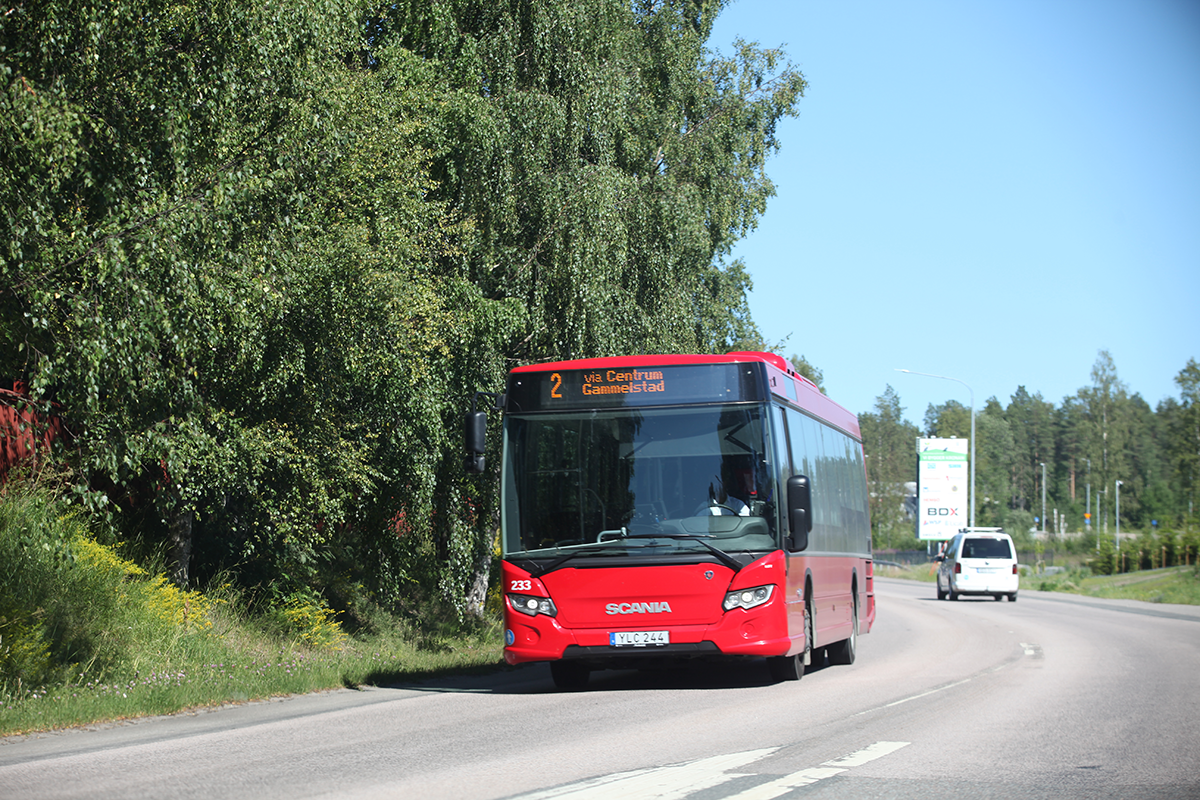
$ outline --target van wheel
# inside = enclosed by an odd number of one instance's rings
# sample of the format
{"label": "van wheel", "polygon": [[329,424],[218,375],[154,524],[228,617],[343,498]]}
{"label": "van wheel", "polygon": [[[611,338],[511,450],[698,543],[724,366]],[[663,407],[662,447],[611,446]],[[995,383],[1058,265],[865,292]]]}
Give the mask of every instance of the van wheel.
{"label": "van wheel", "polygon": [[1010,594],[1009,593],[1008,598],[1010,602],[1016,602],[1017,600],[1017,594],[1018,593],[1014,592]]}
{"label": "van wheel", "polygon": [[850,637],[827,647],[826,651],[830,665],[850,665],[854,663],[856,656],[856,651],[858,627],[858,613],[857,598],[855,598],[852,610],[852,627]]}
{"label": "van wheel", "polygon": [[1003,595],[999,594],[994,594],[993,597],[995,601],[1001,601],[1003,597]]}
{"label": "van wheel", "polygon": [[949,592],[949,601],[958,601],[959,597],[958,593],[952,589]]}
{"label": "van wheel", "polygon": [[560,689],[573,691],[585,689],[589,680],[590,670],[586,665],[579,662],[567,661],[555,661],[550,663],[551,676],[556,687]]}

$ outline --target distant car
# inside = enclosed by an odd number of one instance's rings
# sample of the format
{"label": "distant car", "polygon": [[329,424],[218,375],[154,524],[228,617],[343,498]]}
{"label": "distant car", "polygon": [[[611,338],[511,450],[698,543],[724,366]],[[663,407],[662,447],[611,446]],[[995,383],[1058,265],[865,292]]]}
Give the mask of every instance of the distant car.
{"label": "distant car", "polygon": [[1006,595],[1011,603],[1017,600],[1019,576],[1015,547],[1010,536],[1001,531],[983,532],[968,530],[958,534],[949,541],[944,551],[935,560],[939,562],[937,573],[937,595],[939,600],[957,600],[960,595],[989,595],[998,601]]}

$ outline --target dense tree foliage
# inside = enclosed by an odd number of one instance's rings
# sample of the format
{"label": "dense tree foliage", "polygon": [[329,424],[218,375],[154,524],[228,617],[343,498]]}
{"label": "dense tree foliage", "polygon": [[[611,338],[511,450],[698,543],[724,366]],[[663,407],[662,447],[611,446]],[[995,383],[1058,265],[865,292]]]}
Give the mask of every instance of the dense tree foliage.
{"label": "dense tree foliage", "polygon": [[753,227],[773,189],[764,172],[780,117],[793,113],[805,82],[776,52],[739,43],[733,57],[716,57],[705,45],[720,1],[423,0],[419,2],[192,0],[50,0],[13,4],[0,21],[0,379],[26,382],[34,405],[63,412],[72,435],[64,452],[80,502],[109,520],[111,536],[167,552],[179,583],[197,582],[227,568],[245,582],[291,591],[362,584],[386,602],[438,595],[462,607],[480,603],[494,526],[493,481],[462,476],[458,420],[475,390],[499,390],[506,369],[531,360],[623,353],[737,350],[760,340],[746,307],[749,273],[728,257],[732,243]]}
{"label": "dense tree foliage", "polygon": [[878,398],[873,411],[859,415],[868,479],[870,486],[870,508],[873,539],[876,546],[888,547],[911,538],[914,531],[913,522],[906,512],[904,503],[906,491],[905,483],[915,482],[917,477],[917,457],[916,440],[919,434],[917,427],[904,419],[904,409],[896,392],[889,384]]}
{"label": "dense tree foliage", "polygon": [[[1054,533],[1078,532],[1087,528],[1085,513],[1092,513],[1091,531],[1115,529],[1116,481],[1121,480],[1120,508],[1122,531],[1195,527],[1195,470],[1200,454],[1200,365],[1192,358],[1176,377],[1180,398],[1166,398],[1154,408],[1119,379],[1115,363],[1108,351],[1100,351],[1091,373],[1092,383],[1065,399],[1057,406],[1019,385],[1006,406],[992,397],[976,415],[976,523],[981,526],[1002,526],[1020,534],[1029,530],[1042,515],[1043,473],[1045,477],[1046,519],[1037,521],[1036,527]],[[896,447],[914,448],[903,419],[894,412],[900,403],[889,386],[873,413],[860,416],[866,452],[887,463],[897,464]],[[927,408],[921,437],[969,436],[970,410],[954,400]],[[890,544],[914,536],[915,522],[909,519],[897,538],[896,497],[887,497],[880,516],[874,521],[877,544]],[[871,476],[876,495],[883,499],[901,480],[915,480],[916,456],[893,471]],[[889,426],[890,434],[879,431],[881,425]]]}
{"label": "dense tree foliage", "polygon": [[[779,119],[793,113],[806,84],[777,51],[739,43],[728,58],[706,48],[721,3],[704,0],[451,0],[251,2],[247,0],[46,0],[13,4],[0,17],[0,381],[21,381],[38,410],[61,414],[71,435],[59,438],[69,489],[117,540],[165,555],[184,586],[228,570],[245,584],[349,598],[359,585],[380,601],[408,603],[435,595],[465,609],[482,603],[495,526],[495,474],[469,479],[460,472],[459,420],[476,390],[497,391],[512,365],[547,359],[650,352],[714,352],[763,346],[747,308],[748,270],[729,256],[734,242],[753,228],[773,190],[765,171]],[[1036,509],[1045,462],[1049,497],[1076,527],[1087,485],[1098,491],[1121,479],[1124,524],[1178,520],[1193,507],[1200,454],[1200,368],[1192,360],[1177,378],[1182,395],[1153,409],[1123,384],[1103,352],[1090,385],[1057,407],[1020,387],[1006,407],[991,399],[977,418],[980,524],[1011,524]],[[878,542],[904,534],[903,483],[915,477],[915,435],[890,387],[863,421]],[[950,402],[925,416],[929,434],[968,436],[968,410]],[[820,370],[793,356],[800,371],[821,384]]]}

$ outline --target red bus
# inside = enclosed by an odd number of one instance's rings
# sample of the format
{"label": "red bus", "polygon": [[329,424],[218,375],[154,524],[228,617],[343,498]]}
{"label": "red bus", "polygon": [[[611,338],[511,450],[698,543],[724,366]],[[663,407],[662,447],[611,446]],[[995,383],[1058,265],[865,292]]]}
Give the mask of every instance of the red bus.
{"label": "red bus", "polygon": [[[593,669],[633,668],[686,659],[764,658],[775,680],[798,680],[815,657],[847,665],[855,660],[858,635],[870,631],[875,615],[867,487],[860,432],[855,415],[833,402],[774,353],[735,352],[724,356],[666,355],[579,360],[520,367],[509,374],[505,394],[493,396],[504,413],[500,492],[506,662],[548,662],[557,687],[583,689]],[[468,470],[483,472],[485,412],[472,409],[466,424]]]}

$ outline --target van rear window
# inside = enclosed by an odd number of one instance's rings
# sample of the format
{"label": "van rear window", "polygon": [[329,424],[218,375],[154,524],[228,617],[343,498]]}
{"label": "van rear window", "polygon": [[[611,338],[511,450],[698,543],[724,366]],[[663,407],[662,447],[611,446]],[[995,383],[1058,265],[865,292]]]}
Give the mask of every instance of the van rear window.
{"label": "van rear window", "polygon": [[963,543],[960,558],[991,558],[995,559],[1000,558],[1009,559],[1013,558],[1009,541],[1004,539],[986,538],[967,538]]}

